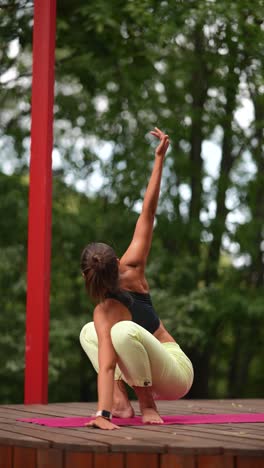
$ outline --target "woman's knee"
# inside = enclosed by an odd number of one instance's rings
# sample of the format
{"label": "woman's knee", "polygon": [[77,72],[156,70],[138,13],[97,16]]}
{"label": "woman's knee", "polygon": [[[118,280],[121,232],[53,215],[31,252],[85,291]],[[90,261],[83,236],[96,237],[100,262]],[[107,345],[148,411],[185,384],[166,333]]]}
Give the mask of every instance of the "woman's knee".
{"label": "woman's knee", "polygon": [[94,324],[93,322],[89,322],[82,327],[79,338],[81,343],[82,347],[84,347],[83,345],[88,343],[94,340],[95,329]]}
{"label": "woman's knee", "polygon": [[135,325],[133,322],[128,320],[129,321],[121,321],[115,324],[111,329],[111,336],[112,342],[115,348],[119,346],[127,343],[130,338],[135,339],[137,335],[134,325]]}

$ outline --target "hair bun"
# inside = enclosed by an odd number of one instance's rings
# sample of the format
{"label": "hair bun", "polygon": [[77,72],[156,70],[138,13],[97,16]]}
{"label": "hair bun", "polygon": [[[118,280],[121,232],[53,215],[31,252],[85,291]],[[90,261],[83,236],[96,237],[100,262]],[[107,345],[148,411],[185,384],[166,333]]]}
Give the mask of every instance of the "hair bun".
{"label": "hair bun", "polygon": [[98,254],[94,254],[92,257],[92,260],[96,263],[100,263],[101,260],[99,255]]}
{"label": "hair bun", "polygon": [[98,271],[102,268],[102,264],[103,264],[101,256],[98,254],[94,254],[92,257],[92,263],[93,261],[92,268],[95,270],[93,271]]}

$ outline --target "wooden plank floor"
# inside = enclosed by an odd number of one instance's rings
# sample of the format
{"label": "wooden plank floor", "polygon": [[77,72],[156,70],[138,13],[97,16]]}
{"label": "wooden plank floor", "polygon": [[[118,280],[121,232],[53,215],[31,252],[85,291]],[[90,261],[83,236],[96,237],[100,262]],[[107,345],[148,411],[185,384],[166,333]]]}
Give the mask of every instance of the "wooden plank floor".
{"label": "wooden plank floor", "polygon": [[[93,428],[52,428],[15,421],[17,418],[36,417],[90,416],[96,409],[96,403],[59,403],[46,405],[8,405],[0,406],[0,468],[169,468],[264,468],[264,424],[258,423],[243,424],[183,425],[124,427],[117,431],[103,431]],[[225,413],[264,412],[264,400],[183,400],[173,402],[157,402],[161,414]],[[139,414],[137,402],[132,402],[137,414]]]}

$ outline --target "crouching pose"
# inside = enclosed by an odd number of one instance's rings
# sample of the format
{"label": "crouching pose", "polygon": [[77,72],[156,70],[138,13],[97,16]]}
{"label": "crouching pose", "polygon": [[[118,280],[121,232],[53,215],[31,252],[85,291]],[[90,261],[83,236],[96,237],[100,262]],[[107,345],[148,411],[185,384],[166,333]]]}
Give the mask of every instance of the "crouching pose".
{"label": "crouching pose", "polygon": [[89,295],[97,304],[94,311],[93,322],[84,325],[80,334],[80,343],[98,374],[98,410],[95,418],[88,424],[103,429],[114,429],[119,428],[111,422],[112,416],[124,418],[133,417],[134,411],[128,398],[124,382],[134,389],[138,399],[144,423],[163,423],[154,400],[176,400],[184,396],[189,390],[193,381],[193,368],[191,362],[161,322],[153,306],[145,273],[145,268],[151,245],[154,221],[159,195],[164,158],[169,145],[168,135],[156,128],[150,133],[161,140],[155,152],[155,160],[149,183],[145,195],[142,210],[137,222],[132,240],[124,255],[119,260],[111,247],[102,243],[90,243],[84,250],[81,257],[81,269]]}

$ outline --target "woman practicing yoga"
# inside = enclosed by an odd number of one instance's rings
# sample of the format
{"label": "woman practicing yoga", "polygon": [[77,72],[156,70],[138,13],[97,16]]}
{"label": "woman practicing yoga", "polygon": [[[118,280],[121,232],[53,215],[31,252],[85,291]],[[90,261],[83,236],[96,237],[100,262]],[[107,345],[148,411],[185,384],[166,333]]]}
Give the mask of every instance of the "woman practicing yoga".
{"label": "woman practicing yoga", "polygon": [[115,429],[120,428],[111,422],[112,415],[121,418],[133,417],[134,411],[128,398],[124,382],[134,389],[138,399],[144,423],[163,423],[154,400],[176,400],[184,396],[190,389],[193,379],[193,368],[191,362],[162,324],[153,307],[145,274],[145,268],[151,245],[154,221],[159,195],[164,158],[169,145],[169,137],[156,128],[150,133],[161,140],[155,152],[155,162],[145,195],[142,210],[137,222],[132,240],[124,255],[119,260],[111,247],[102,243],[92,243],[85,248],[81,257],[81,269],[89,295],[97,304],[94,310],[93,321],[83,327],[80,334],[80,342],[98,374],[98,410],[94,419],[88,424],[103,429]]}

